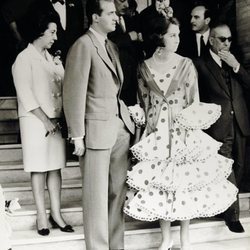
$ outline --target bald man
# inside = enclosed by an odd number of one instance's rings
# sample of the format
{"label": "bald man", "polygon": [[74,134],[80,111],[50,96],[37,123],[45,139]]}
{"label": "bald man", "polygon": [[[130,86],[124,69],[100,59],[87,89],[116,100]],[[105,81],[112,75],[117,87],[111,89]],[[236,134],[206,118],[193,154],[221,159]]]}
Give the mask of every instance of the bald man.
{"label": "bald man", "polygon": [[[209,37],[209,41],[211,49],[208,51],[207,55],[194,61],[196,67],[198,72],[200,99],[202,102],[215,103],[221,106],[222,110],[222,114],[216,123],[211,126],[207,131],[208,134],[218,141],[223,143],[219,151],[223,156],[233,159],[234,161],[232,172],[227,179],[238,187],[240,187],[244,173],[244,163],[245,153],[246,137],[250,135],[250,128],[249,117],[246,103],[244,99],[244,95],[245,89],[250,89],[250,76],[230,51],[232,39],[231,31],[227,25],[222,23],[218,23],[211,28],[211,32]],[[221,216],[225,221],[230,231],[241,234],[244,230],[239,220],[239,198]]]}

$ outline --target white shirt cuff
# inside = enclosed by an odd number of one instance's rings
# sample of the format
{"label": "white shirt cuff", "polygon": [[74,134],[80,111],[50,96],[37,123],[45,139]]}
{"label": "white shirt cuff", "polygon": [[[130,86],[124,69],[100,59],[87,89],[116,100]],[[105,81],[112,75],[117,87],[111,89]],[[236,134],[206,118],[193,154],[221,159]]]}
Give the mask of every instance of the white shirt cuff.
{"label": "white shirt cuff", "polygon": [[233,68],[234,73],[238,73],[238,72],[240,68],[240,64],[238,64],[238,66]]}
{"label": "white shirt cuff", "polygon": [[81,136],[83,137],[74,137],[70,139],[74,140],[83,139],[85,137]]}

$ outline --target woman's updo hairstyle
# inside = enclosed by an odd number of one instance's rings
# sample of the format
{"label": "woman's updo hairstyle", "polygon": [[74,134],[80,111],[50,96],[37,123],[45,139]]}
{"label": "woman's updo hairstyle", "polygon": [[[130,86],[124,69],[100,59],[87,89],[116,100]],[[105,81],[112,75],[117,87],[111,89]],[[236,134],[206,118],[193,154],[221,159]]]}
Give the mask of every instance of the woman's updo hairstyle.
{"label": "woman's updo hairstyle", "polygon": [[167,33],[169,28],[170,24],[178,25],[179,27],[179,23],[177,19],[173,17],[171,18],[167,18],[162,16],[158,16],[150,20],[150,23],[149,21],[147,32],[144,37],[145,42],[149,45],[150,51],[147,51],[147,57],[151,57],[152,55],[155,51],[157,47],[165,47],[163,36]]}
{"label": "woman's updo hairstyle", "polygon": [[32,42],[42,36],[47,29],[48,29],[48,25],[51,23],[56,23],[57,27],[60,22],[59,16],[56,14],[52,12],[46,12],[39,10],[32,10],[32,8],[29,12],[25,21],[26,26],[22,34],[26,41],[31,42]]}

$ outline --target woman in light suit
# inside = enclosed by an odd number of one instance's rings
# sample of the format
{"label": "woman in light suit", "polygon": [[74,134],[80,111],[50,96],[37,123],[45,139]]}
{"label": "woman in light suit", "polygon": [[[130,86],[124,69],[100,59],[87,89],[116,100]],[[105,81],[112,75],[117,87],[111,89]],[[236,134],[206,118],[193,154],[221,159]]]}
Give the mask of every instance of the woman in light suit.
{"label": "woman in light suit", "polygon": [[59,121],[62,111],[62,82],[64,74],[63,66],[58,58],[53,58],[46,49],[50,49],[57,38],[57,17],[50,13],[35,12],[30,18],[28,29],[28,38],[30,42],[25,50],[18,55],[12,69],[15,87],[17,92],[18,106],[23,154],[24,170],[31,173],[31,181],[34,198],[37,210],[37,230],[40,235],[48,235],[49,233],[45,204],[45,182],[50,196],[51,210],[49,220],[53,228],[60,228],[61,231],[70,232],[74,231],[71,226],[66,224],[60,212],[61,186],[61,169],[65,167],[66,160],[65,153],[65,142],[61,135]]}

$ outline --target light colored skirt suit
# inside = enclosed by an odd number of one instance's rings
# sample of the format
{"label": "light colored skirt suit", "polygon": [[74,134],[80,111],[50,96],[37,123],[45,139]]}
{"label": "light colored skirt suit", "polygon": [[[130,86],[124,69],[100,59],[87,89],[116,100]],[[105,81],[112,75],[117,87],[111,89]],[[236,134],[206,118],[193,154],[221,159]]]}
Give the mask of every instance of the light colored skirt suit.
{"label": "light colored skirt suit", "polygon": [[43,172],[60,169],[64,167],[66,162],[65,145],[65,141],[62,137],[60,131],[56,131],[55,135],[51,134],[45,137],[46,132],[47,132],[42,122],[34,115],[30,111],[40,107],[46,114],[49,118],[57,120],[61,116],[62,108],[62,83],[64,72],[62,64],[55,64],[50,54],[46,51],[46,59],[40,55],[32,44],[29,44],[27,48],[18,55],[16,60],[12,67],[12,71],[17,94],[20,126],[23,155],[24,170],[27,172]]}

